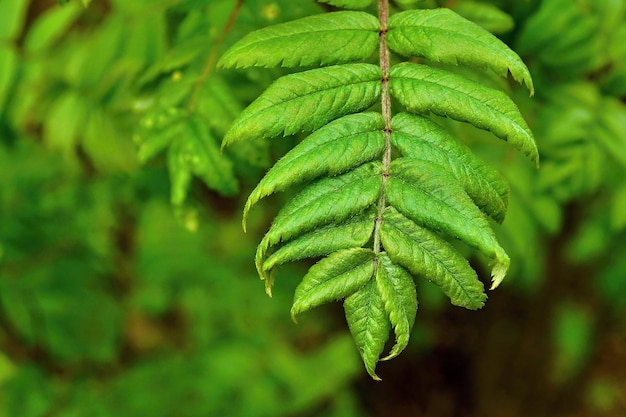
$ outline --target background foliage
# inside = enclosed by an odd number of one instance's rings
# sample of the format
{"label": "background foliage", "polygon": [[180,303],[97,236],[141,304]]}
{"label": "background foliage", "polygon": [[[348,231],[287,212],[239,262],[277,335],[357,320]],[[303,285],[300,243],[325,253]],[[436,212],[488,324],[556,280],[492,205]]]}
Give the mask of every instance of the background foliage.
{"label": "background foliage", "polygon": [[[274,197],[253,212],[246,235],[240,229],[242,201],[270,164],[298,141],[298,137],[233,146],[220,154],[219,144],[235,115],[285,70],[215,71],[215,64],[223,51],[251,30],[332,9],[314,1],[262,0],[93,0],[86,9],[80,1],[0,0],[0,417],[79,416],[314,416],[422,415],[427,416],[614,416],[626,411],[626,323],[624,319],[626,278],[626,2],[622,0],[435,1],[397,0],[396,8],[448,6],[498,35],[524,58],[535,80],[536,96],[532,99],[518,86],[476,73],[464,74],[508,90],[519,104],[537,139],[543,165],[538,171],[521,156],[466,125],[438,118],[484,159],[501,170],[511,184],[511,205],[503,226],[494,228],[513,261],[510,276],[479,313],[456,309],[429,283],[419,284],[420,308],[409,349],[392,363],[379,365],[380,384],[365,376],[338,307],[329,306],[301,316],[297,327],[289,319],[291,296],[307,265],[284,268],[272,299],[266,298],[254,270],[253,255],[256,242],[288,195]],[[473,264],[488,276],[485,260],[477,258]]]}

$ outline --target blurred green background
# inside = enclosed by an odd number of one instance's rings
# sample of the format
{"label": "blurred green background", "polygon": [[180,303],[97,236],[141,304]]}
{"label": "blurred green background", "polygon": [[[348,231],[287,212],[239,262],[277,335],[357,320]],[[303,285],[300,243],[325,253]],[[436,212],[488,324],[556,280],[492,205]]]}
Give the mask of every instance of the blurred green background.
{"label": "blurred green background", "polygon": [[[288,315],[293,291],[308,266],[301,263],[280,271],[272,299],[266,297],[253,265],[255,246],[289,192],[268,200],[253,212],[247,235],[240,228],[244,198],[267,168],[300,138],[245,144],[219,152],[220,140],[235,116],[285,70],[216,71],[215,64],[221,53],[250,30],[333,9],[310,0],[72,0],[61,6],[54,0],[0,0],[0,417],[41,417],[372,416],[483,417],[534,416],[626,416],[626,89],[626,0],[394,1],[393,8],[447,6],[498,35],[525,59],[534,77],[537,95],[530,99],[522,89],[496,77],[464,70],[463,74],[512,93],[536,135],[543,164],[538,171],[513,151],[470,126],[438,118],[511,181],[511,205],[505,223],[495,229],[513,261],[509,277],[478,313],[455,308],[430,283],[416,282],[420,308],[409,348],[398,359],[378,366],[383,382],[372,382],[363,369],[338,303],[303,315],[295,326]],[[484,260],[473,256],[473,265],[488,279]]]}

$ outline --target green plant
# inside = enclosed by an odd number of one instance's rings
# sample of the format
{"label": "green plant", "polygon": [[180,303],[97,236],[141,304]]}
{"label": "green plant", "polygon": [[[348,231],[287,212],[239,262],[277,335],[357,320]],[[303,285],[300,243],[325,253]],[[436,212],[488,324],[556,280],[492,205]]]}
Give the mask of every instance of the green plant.
{"label": "green plant", "polygon": [[[418,305],[412,276],[426,278],[439,286],[455,305],[473,309],[482,307],[486,298],[483,286],[465,258],[444,237],[455,238],[483,254],[492,263],[492,289],[498,286],[508,270],[510,259],[496,239],[487,217],[501,223],[508,205],[508,187],[503,177],[427,116],[432,114],[466,122],[508,141],[538,164],[538,152],[531,132],[516,106],[506,94],[454,73],[448,66],[461,65],[487,70],[506,77],[508,73],[534,93],[530,74],[521,59],[494,35],[447,9],[411,10],[390,14],[388,0],[379,0],[378,18],[365,11],[343,11],[308,17],[255,31],[230,48],[219,61],[221,67],[323,66],[280,78],[240,114],[224,137],[223,146],[242,141],[315,131],[278,161],[250,194],[244,210],[244,230],[250,209],[262,198],[300,183],[309,183],[281,210],[257,249],[256,266],[270,296],[275,267],[298,259],[323,257],[304,277],[295,292],[292,316],[333,300],[344,299],[346,319],[369,374],[376,379],[375,369],[392,328],[397,342],[384,359],[394,358],[407,346]],[[327,1],[350,10],[368,7],[373,1]],[[394,54],[427,60],[423,62],[399,62]],[[392,110],[400,103],[409,113]],[[379,58],[376,64],[369,63],[377,50]]]}
{"label": "green plant", "polygon": [[[308,311],[297,327],[288,322],[293,295],[309,266],[323,258],[281,265],[271,301],[259,291],[252,253],[278,211],[304,188],[296,183],[254,205],[247,222],[248,234],[242,234],[239,211],[271,162],[310,139],[305,131],[276,140],[240,140],[220,152],[220,143],[239,114],[279,78],[298,70],[291,67],[216,69],[216,63],[238,40],[258,29],[307,17],[330,21],[340,3],[311,0],[0,0],[0,417],[144,416],[365,416],[398,415],[486,417],[586,415],[613,417],[626,408],[624,355],[626,268],[626,42],[626,0],[389,0],[390,14],[447,8],[491,32],[518,53],[529,68],[537,93],[530,99],[526,89],[488,69],[390,53],[390,67],[408,61],[472,80],[510,95],[534,134],[541,157],[541,170],[504,141],[495,141],[491,132],[435,114],[427,115],[453,149],[501,174],[509,188],[505,219],[492,230],[511,260],[507,277],[480,312],[470,313],[452,306],[444,292],[424,278],[414,281],[420,311],[402,358],[376,370],[386,383],[376,384],[366,373],[338,302]],[[372,127],[361,147],[345,140],[345,171],[320,174],[306,183],[340,178],[356,166],[384,160],[384,134]],[[372,25],[360,32],[364,41],[348,51],[357,60],[337,65],[380,64],[376,3],[365,0],[359,2]],[[381,121],[381,97],[373,106],[325,123],[310,136],[328,135],[331,127],[362,130],[362,121]],[[438,231],[486,283],[491,259],[448,233]],[[450,175],[466,178],[458,164],[449,164],[448,149],[438,152],[429,135],[420,135],[419,153]],[[359,227],[359,213],[332,230],[333,223],[311,229],[330,237]],[[419,120],[392,95],[392,118]],[[392,131],[392,165],[413,149],[396,140]],[[268,261],[290,244],[288,240],[269,247],[265,256]],[[304,69],[325,69],[338,64],[306,62]],[[327,154],[304,154],[314,168]],[[350,151],[369,153],[358,163]],[[346,39],[325,38],[329,47]],[[369,242],[355,246],[372,250],[374,239]],[[341,52],[322,54],[336,60]]]}

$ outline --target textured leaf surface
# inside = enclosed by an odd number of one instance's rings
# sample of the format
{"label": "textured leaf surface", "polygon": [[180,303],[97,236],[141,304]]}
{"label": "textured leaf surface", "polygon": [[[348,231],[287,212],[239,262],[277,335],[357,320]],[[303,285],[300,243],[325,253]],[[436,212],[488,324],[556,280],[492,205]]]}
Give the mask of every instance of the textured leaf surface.
{"label": "textured leaf surface", "polygon": [[376,285],[383,301],[384,306],[395,333],[396,343],[388,356],[382,360],[388,360],[393,358],[400,354],[408,344],[412,327],[414,322],[418,307],[416,295],[415,285],[411,276],[407,271],[392,262],[387,255],[383,253],[378,258],[378,265],[376,279]]}
{"label": "textured leaf surface", "polygon": [[299,132],[318,129],[336,118],[365,110],[374,104],[380,97],[382,72],[378,66],[367,64],[346,64],[307,71],[282,77],[273,84],[240,115],[224,138],[223,146],[245,139],[268,138],[283,134],[287,135]]}
{"label": "textured leaf surface", "polygon": [[268,280],[268,286],[272,284],[271,279],[264,271],[262,266],[269,248],[280,242],[285,242],[312,230],[330,224],[338,224],[349,218],[362,212],[378,200],[382,186],[381,174],[382,170],[380,163],[370,163],[340,176],[322,179],[305,188],[284,206],[275,219],[271,227],[258,247],[256,257],[257,268],[262,278]]}
{"label": "textured leaf surface", "polygon": [[391,324],[388,317],[383,300],[377,288],[376,280],[372,279],[370,282],[345,300],[344,307],[347,321],[352,335],[363,360],[367,371],[372,378],[376,380],[381,380],[375,373],[375,367],[383,351],[391,329]]}
{"label": "textured leaf surface", "polygon": [[398,13],[390,17],[387,38],[390,49],[407,56],[421,56],[433,61],[449,64],[462,64],[484,68],[489,68],[501,76],[506,77],[509,71],[517,82],[524,82],[531,92],[534,93],[532,80],[528,69],[519,56],[495,36],[479,26],[463,18],[451,10],[442,8],[430,10],[414,10]]}
{"label": "textured leaf surface", "polygon": [[452,237],[460,239],[468,245],[477,248],[488,258],[494,262],[494,288],[502,281],[510,263],[508,256],[500,246],[486,218],[474,204],[454,178],[435,164],[411,158],[403,158],[393,161],[390,167],[390,175],[385,190],[389,203],[405,216],[423,227],[443,232]]}
{"label": "textured leaf surface", "polygon": [[219,66],[243,68],[252,66],[273,67],[281,65],[285,67],[338,64],[365,60],[371,56],[378,45],[380,25],[377,19],[367,12],[342,11],[311,16],[285,23],[272,26],[250,33],[226,52],[218,63]]}
{"label": "textured leaf surface", "polygon": [[308,310],[319,305],[347,297],[353,294],[367,283],[372,280],[374,269],[374,252],[368,249],[356,248],[336,252],[325,258],[312,267],[296,289],[291,313],[294,318],[297,314]]}
{"label": "textured leaf surface", "polygon": [[503,222],[508,204],[509,188],[507,182],[497,170],[486,164],[472,152],[470,148],[459,142],[447,131],[432,121],[424,117],[407,113],[400,113],[393,118],[391,140],[393,145],[406,157],[423,159],[440,165],[458,180],[478,207],[498,222]]}
{"label": "textured leaf surface", "polygon": [[385,124],[381,115],[377,113],[364,113],[344,117],[334,121],[310,135],[278,161],[260,182],[250,195],[245,206],[243,220],[245,226],[247,216],[250,210],[260,199],[277,191],[281,191],[292,185],[315,178],[323,174],[333,176],[369,161],[381,155],[385,145],[385,139],[383,131]]}
{"label": "textured leaf surface", "polygon": [[467,122],[479,128],[490,131],[500,138],[506,140],[529,157],[533,162],[538,163],[538,153],[532,133],[512,100],[503,92],[486,87],[460,76],[443,70],[410,63],[402,63],[390,68],[390,86],[392,95],[396,98],[412,112],[426,114],[430,112],[457,120]]}
{"label": "textured leaf surface", "polygon": [[381,240],[384,247],[391,260],[407,269],[414,275],[423,277],[430,280],[440,287],[445,294],[449,297],[453,305],[461,306],[470,309],[477,309],[482,307],[486,298],[483,285],[478,279],[476,273],[470,266],[467,260],[443,239],[432,232],[417,225],[390,206],[384,213],[384,219],[381,229]]}
{"label": "textured leaf surface", "polygon": [[290,241],[284,245],[265,260],[262,265],[263,274],[269,274],[274,267],[289,262],[307,258],[313,258],[330,254],[339,250],[365,246],[371,236],[374,228],[375,210],[368,210],[364,214],[351,218],[340,224],[320,228]]}

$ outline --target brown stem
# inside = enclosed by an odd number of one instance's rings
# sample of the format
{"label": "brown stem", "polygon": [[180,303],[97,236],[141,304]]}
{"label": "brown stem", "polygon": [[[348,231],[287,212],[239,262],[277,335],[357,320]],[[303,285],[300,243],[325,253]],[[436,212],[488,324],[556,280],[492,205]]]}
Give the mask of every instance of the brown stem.
{"label": "brown stem", "polygon": [[236,0],[236,1],[225,25],[215,42],[201,74],[196,81],[193,87],[191,98],[190,98],[188,107],[191,111],[195,110],[197,103],[200,89],[211,75],[213,72],[219,56],[219,49],[227,34],[231,31],[243,5],[245,0]]}
{"label": "brown stem", "polygon": [[389,169],[391,161],[391,102],[389,88],[389,71],[390,65],[389,54],[389,50],[387,46],[386,38],[389,14],[389,9],[388,0],[379,0],[378,4],[379,10],[379,19],[381,28],[380,33],[380,66],[382,73],[382,89],[381,96],[382,114],[385,121],[385,149],[383,157],[382,191],[378,203],[378,209],[375,226],[374,235],[374,251],[377,255],[381,252],[380,233],[382,222],[382,218],[386,205],[385,187],[389,174]]}

